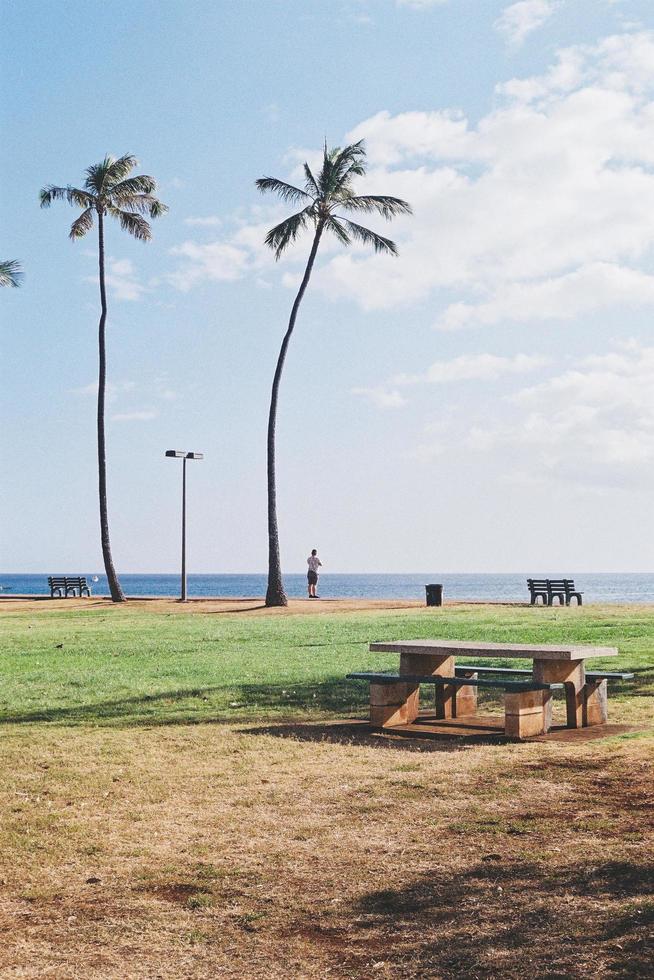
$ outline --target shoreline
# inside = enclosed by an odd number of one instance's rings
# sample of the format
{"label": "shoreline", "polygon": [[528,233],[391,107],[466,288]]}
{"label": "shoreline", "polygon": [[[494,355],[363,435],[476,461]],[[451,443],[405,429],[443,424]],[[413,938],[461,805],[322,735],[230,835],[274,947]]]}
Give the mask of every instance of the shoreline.
{"label": "shoreline", "polygon": [[335,598],[289,598],[288,606],[266,608],[263,596],[222,597],[218,596],[189,597],[184,603],[174,596],[128,596],[126,603],[113,603],[109,596],[55,598],[42,594],[0,594],[0,609],[9,612],[50,611],[54,613],[98,609],[117,611],[121,609],[140,610],[144,612],[241,614],[246,613],[261,615],[303,615],[360,612],[409,611],[434,616],[441,610],[467,606],[497,608],[533,609],[536,616],[543,610],[563,610],[582,615],[585,608],[604,607],[608,610],[647,608],[651,609],[654,603],[640,602],[590,602],[579,608],[575,605],[545,607],[541,605],[533,606],[527,601],[480,599],[444,599],[443,606],[427,606],[424,600],[405,599]]}

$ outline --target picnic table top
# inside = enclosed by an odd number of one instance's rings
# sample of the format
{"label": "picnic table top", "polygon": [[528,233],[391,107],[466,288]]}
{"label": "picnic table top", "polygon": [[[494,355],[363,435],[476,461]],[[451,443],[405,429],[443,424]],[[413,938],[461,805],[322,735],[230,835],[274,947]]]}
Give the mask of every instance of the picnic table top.
{"label": "picnic table top", "polygon": [[542,660],[574,661],[589,658],[618,656],[618,648],[611,647],[569,644],[556,645],[505,643],[453,640],[421,639],[370,643],[370,652],[389,652],[422,655],[436,655],[450,656],[465,652],[468,656],[503,658],[530,658]]}

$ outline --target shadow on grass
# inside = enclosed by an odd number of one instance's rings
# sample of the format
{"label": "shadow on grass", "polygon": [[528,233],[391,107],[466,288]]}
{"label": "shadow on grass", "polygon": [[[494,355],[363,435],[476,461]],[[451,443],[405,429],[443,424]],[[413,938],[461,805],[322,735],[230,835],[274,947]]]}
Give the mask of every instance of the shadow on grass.
{"label": "shadow on grass", "polygon": [[[598,977],[598,963],[603,963],[602,977],[650,977],[654,951],[654,864],[619,861],[595,863],[591,854],[564,868],[554,868],[490,853],[464,872],[449,874],[439,868],[405,886],[370,891],[344,911],[349,923],[343,927],[341,961],[355,972],[373,960],[384,961],[397,977],[430,976],[453,978],[518,978],[526,975],[563,978]],[[334,948],[337,930],[329,927],[322,938],[320,925],[302,921],[293,931]]]}
{"label": "shadow on grass", "polygon": [[69,725],[86,723],[103,724],[119,723],[125,726],[150,726],[154,725],[245,722],[250,718],[255,721],[268,716],[323,715],[327,713],[348,714],[365,709],[364,692],[342,678],[332,678],[320,682],[297,684],[228,684],[167,690],[96,702],[89,701],[38,708],[25,711],[0,710],[0,724],[60,723]]}
{"label": "shadow on grass", "polygon": [[[31,724],[40,722],[67,724],[118,724],[135,727],[173,724],[226,723],[243,723],[279,719],[290,724],[270,727],[265,733],[311,741],[341,739],[327,724],[322,735],[310,724],[303,726],[291,725],[290,720],[306,721],[326,716],[340,718],[367,714],[368,698],[367,686],[338,676],[314,681],[251,684],[235,682],[141,693],[96,702],[78,688],[75,693],[81,700],[24,710],[0,709],[0,724]],[[624,686],[624,693],[635,697],[649,694],[634,681],[636,688]],[[480,696],[480,708],[494,699],[483,691]],[[424,704],[430,704],[429,697],[424,697]],[[498,742],[497,735],[488,740]],[[473,740],[479,745],[479,736]]]}
{"label": "shadow on grass", "polygon": [[202,610],[203,615],[211,616],[228,614],[234,616],[244,613],[261,610],[267,608],[264,602],[260,602],[255,605],[244,606],[237,608],[231,608],[215,610]]}
{"label": "shadow on grass", "polygon": [[239,734],[255,736],[264,735],[305,742],[373,747],[380,750],[419,752],[454,752],[466,749],[472,745],[478,746],[484,744],[502,745],[511,741],[498,732],[488,736],[479,735],[467,737],[458,733],[419,735],[414,732],[404,734],[390,731],[381,732],[372,728],[364,718],[359,718],[333,722],[297,722],[293,721],[239,729]]}

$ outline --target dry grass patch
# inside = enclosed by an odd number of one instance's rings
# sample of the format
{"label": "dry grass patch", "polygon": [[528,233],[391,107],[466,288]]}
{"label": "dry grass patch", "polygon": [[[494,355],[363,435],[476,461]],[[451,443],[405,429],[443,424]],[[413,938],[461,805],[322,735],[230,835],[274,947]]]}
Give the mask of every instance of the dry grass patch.
{"label": "dry grass patch", "polygon": [[517,977],[529,972],[552,977],[606,977],[646,975],[653,948],[652,783],[651,739],[625,738],[582,744],[481,745],[392,743],[383,741],[280,738],[247,726],[199,725],[122,730],[8,726],[3,730],[1,924],[5,940],[0,956],[2,977],[326,977]]}

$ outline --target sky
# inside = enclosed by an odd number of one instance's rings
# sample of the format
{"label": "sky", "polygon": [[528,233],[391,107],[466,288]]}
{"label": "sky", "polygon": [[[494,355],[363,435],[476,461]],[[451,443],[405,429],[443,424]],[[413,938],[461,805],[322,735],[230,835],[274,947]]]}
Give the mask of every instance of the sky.
{"label": "sky", "polygon": [[263,243],[266,231],[289,211],[283,203],[259,194],[253,181],[266,174],[299,183],[302,161],[317,162],[322,146],[366,140],[368,170],[360,191],[394,194],[412,203],[413,216],[368,224],[398,242],[397,259],[325,239],[292,339],[282,384],[277,433],[278,501],[283,569],[303,571],[310,548],[318,547],[326,572],[653,571],[654,375],[654,6],[650,0],[113,0],[2,1],[2,256],[24,264],[25,284],[0,295],[2,493],[0,566],[5,572],[84,573],[102,570],[97,509],[95,430],[98,314],[97,237],[68,241],[75,210],[62,203],[41,211],[37,194],[44,184],[81,184],[85,168],[109,154],[134,153],[170,211],[154,223],[152,242],[136,243],[115,224],[107,229],[109,306],[107,423],[110,530],[118,572],[175,572],[179,565],[180,463],[163,456],[171,448],[204,452],[204,460],[188,464],[188,567],[191,572],[264,572],[267,560],[265,457],[267,412],[275,360],[311,242],[301,238],[278,263]]}

